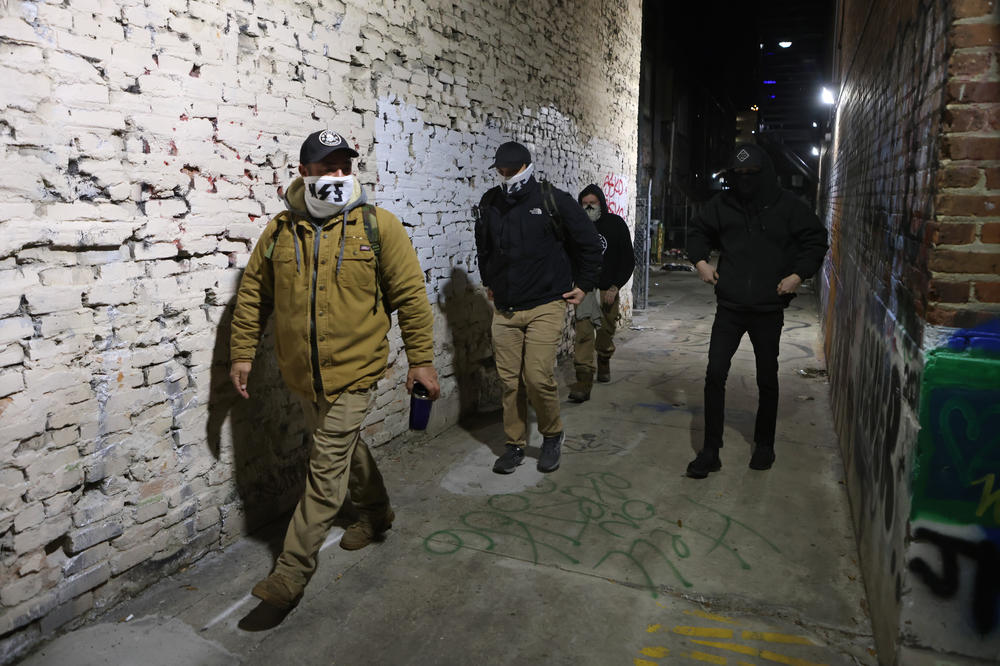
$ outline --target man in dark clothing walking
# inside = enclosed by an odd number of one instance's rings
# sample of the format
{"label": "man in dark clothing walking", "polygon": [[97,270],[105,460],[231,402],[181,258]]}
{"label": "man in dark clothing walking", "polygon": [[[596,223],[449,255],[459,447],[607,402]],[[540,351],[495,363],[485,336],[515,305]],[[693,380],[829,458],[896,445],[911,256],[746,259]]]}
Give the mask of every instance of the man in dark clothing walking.
{"label": "man in dark clothing walking", "polygon": [[[748,333],[754,349],[759,396],[754,435],[754,448],[749,465],[752,470],[768,470],[773,464],[778,395],[777,361],[784,309],[795,295],[796,288],[819,269],[828,247],[826,229],[804,203],[779,185],[772,163],[764,149],[750,144],[736,147],[726,175],[731,188],[712,199],[694,220],[687,244],[688,254],[703,281],[715,285],[717,310],[712,330],[704,395],[705,434],[703,448],[687,468],[687,476],[700,479],[722,468],[718,452],[723,443],[725,385],[732,358],[744,333]],[[710,248],[721,249],[717,271],[708,262]]]}
{"label": "man in dark clothing walking", "polygon": [[477,256],[481,280],[495,306],[492,330],[497,371],[503,386],[503,418],[507,447],[493,467],[495,473],[512,473],[523,461],[527,435],[527,401],[532,403],[543,442],[537,469],[546,473],[558,469],[564,435],[555,376],[556,351],[564,326],[567,303],[578,304],[596,285],[601,263],[601,245],[594,226],[570,195],[534,178],[530,152],[518,142],[506,142],[498,148],[493,165],[502,179],[502,184],[487,191],[480,202],[476,227]]}
{"label": "man in dark clothing walking", "polygon": [[627,225],[622,218],[609,212],[604,194],[598,185],[590,184],[579,194],[578,200],[588,217],[593,222],[600,237],[603,250],[603,262],[597,285],[599,292],[589,293],[582,304],[576,308],[574,362],[577,382],[571,387],[569,399],[574,402],[583,402],[589,399],[595,372],[594,356],[596,347],[597,360],[596,373],[598,382],[610,382],[610,360],[615,350],[613,338],[619,317],[619,290],[631,279],[635,261],[632,243]]}

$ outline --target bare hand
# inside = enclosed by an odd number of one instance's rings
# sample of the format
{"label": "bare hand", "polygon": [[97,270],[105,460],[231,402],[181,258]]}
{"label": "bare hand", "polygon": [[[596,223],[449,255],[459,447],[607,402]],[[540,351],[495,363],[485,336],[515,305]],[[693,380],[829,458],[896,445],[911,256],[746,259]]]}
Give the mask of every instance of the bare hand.
{"label": "bare hand", "polygon": [[419,382],[428,390],[430,399],[435,401],[440,395],[440,388],[436,371],[432,365],[409,368],[406,384],[407,393],[412,393],[414,382]]}
{"label": "bare hand", "polygon": [[492,302],[493,300],[493,293],[492,289],[488,288],[486,290],[488,300]]}
{"label": "bare hand", "polygon": [[611,306],[614,302],[617,296],[619,291],[617,287],[612,286],[612,287],[608,289],[601,292],[601,299],[602,303],[606,306]]}
{"label": "bare hand", "polygon": [[705,260],[700,260],[695,266],[701,280],[706,283],[715,284],[718,282],[719,276],[718,272]]}
{"label": "bare hand", "polygon": [[801,285],[802,280],[798,275],[793,273],[780,281],[777,287],[777,293],[780,295],[795,293],[797,287]]}
{"label": "bare hand", "polygon": [[585,292],[578,287],[574,287],[571,291],[562,294],[562,298],[567,302],[574,305],[579,305],[585,296]]}
{"label": "bare hand", "polygon": [[249,394],[247,390],[247,384],[252,365],[251,361],[235,361],[231,364],[230,377],[237,392],[245,399],[249,398]]}

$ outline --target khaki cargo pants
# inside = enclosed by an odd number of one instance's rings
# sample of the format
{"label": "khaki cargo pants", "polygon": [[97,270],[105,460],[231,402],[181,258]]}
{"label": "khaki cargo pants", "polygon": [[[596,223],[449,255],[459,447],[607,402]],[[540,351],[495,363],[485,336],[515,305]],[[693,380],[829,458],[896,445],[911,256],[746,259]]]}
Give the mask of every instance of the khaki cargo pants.
{"label": "khaki cargo pants", "polygon": [[595,326],[589,318],[575,319],[574,365],[577,382],[573,387],[588,391],[592,386],[596,369],[595,354],[601,358],[610,358],[616,350],[613,339],[620,316],[620,301],[618,293],[611,305],[606,305],[601,300],[601,323],[595,334]]}
{"label": "khaki cargo pants", "polygon": [[558,300],[526,310],[508,312],[494,311],[492,332],[497,371],[503,386],[503,423],[507,442],[524,446],[527,440],[527,405],[529,401],[535,410],[539,432],[544,436],[556,435],[563,430],[560,414],[558,387],[555,376],[555,366],[558,344],[562,334],[566,311],[565,301]]}
{"label": "khaki cargo pants", "polygon": [[331,402],[321,398],[319,404],[302,399],[307,425],[313,433],[305,491],[296,508],[286,533],[283,549],[275,566],[275,571],[304,586],[316,570],[318,553],[348,493],[359,511],[378,512],[386,508],[389,501],[382,477],[368,448],[360,436],[360,429],[371,403],[374,390],[345,392]]}

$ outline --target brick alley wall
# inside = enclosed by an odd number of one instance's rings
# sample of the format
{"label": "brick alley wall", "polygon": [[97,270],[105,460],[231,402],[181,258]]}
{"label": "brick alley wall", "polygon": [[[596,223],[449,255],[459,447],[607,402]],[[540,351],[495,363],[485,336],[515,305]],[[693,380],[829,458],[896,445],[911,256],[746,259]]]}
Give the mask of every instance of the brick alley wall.
{"label": "brick alley wall", "polygon": [[[0,6],[0,66],[5,98],[0,117],[0,588],[0,663],[59,628],[84,619],[214,548],[219,548],[290,508],[301,488],[306,438],[297,406],[280,381],[270,344],[263,345],[250,380],[251,401],[237,400],[228,384],[228,327],[242,268],[263,225],[283,207],[277,190],[291,180],[303,134],[326,125],[348,136],[361,153],[357,174],[376,200],[404,220],[420,258],[435,316],[436,362],[445,393],[435,408],[433,429],[455,421],[460,410],[496,405],[490,378],[489,307],[480,290],[470,214],[482,191],[497,182],[487,167],[497,143],[515,137],[534,150],[538,170],[574,195],[588,183],[635,182],[640,24],[640,0],[503,2],[325,0],[317,3],[178,0],[92,0],[52,3],[13,0]],[[368,439],[378,445],[406,430],[405,358],[394,326],[390,366],[365,429]]]}
{"label": "brick alley wall", "polygon": [[[909,0],[905,2],[840,0],[837,61],[839,94],[832,141],[824,158],[824,216],[831,233],[831,252],[824,270],[824,326],[834,419],[841,445],[873,625],[881,663],[915,663],[935,652],[994,657],[1000,648],[1000,627],[974,612],[974,584],[945,581],[941,558],[958,555],[965,546],[996,551],[1000,515],[976,512],[989,492],[985,484],[999,462],[996,443],[987,444],[991,404],[1000,403],[1000,336],[996,290],[1000,245],[992,230],[997,220],[998,127],[997,10],[995,0]],[[960,564],[963,580],[972,581],[978,565],[975,557]]]}

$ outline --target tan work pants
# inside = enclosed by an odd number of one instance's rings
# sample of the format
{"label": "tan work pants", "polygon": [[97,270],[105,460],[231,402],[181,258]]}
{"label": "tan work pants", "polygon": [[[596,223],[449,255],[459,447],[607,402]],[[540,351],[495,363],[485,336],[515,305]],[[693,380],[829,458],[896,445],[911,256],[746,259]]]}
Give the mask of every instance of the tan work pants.
{"label": "tan work pants", "polygon": [[318,553],[348,493],[359,510],[373,512],[384,510],[388,505],[388,498],[382,477],[368,448],[360,436],[360,429],[371,402],[373,390],[343,393],[332,403],[320,397],[320,403],[302,400],[308,426],[313,431],[305,490],[296,508],[286,533],[283,549],[274,571],[304,586],[316,570]]}
{"label": "tan work pants", "polygon": [[558,300],[526,310],[510,312],[494,311],[492,330],[497,371],[503,386],[503,421],[507,442],[523,446],[526,442],[527,418],[527,403],[530,402],[536,413],[539,431],[544,437],[558,434],[563,428],[560,417],[558,388],[555,376],[555,366],[558,344],[563,330],[566,308],[565,301]]}
{"label": "tan work pants", "polygon": [[614,302],[610,305],[606,305],[601,300],[601,323],[595,334],[595,326],[589,318],[577,319],[575,325],[574,365],[577,379],[577,384],[573,387],[588,390],[592,387],[596,368],[595,349],[598,357],[610,358],[616,349],[614,343],[613,338],[620,315],[619,304],[619,296],[616,292]]}

